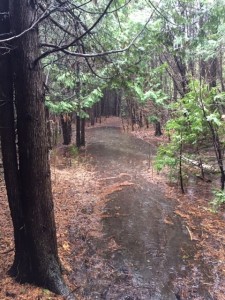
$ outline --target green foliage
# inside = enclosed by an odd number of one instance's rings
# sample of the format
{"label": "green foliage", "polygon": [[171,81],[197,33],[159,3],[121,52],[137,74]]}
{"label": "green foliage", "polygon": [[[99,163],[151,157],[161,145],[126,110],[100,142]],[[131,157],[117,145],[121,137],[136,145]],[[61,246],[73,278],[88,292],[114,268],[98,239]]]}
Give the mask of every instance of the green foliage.
{"label": "green foliage", "polygon": [[159,121],[159,117],[155,115],[150,115],[148,118],[149,122],[154,124],[155,123],[158,121]]}
{"label": "green foliage", "polygon": [[210,203],[210,204],[212,208],[211,210],[215,213],[217,212],[221,205],[223,205],[225,202],[225,192],[222,190],[215,189],[213,192],[214,196],[213,200]]}
{"label": "green foliage", "polygon": [[97,88],[95,89],[87,95],[83,97],[82,98],[81,105],[83,108],[87,108],[91,107],[96,103],[100,101],[103,95],[103,93],[101,89],[99,88]]}
{"label": "green foliage", "polygon": [[51,112],[57,114],[63,113],[67,113],[76,111],[77,107],[77,103],[73,102],[64,102],[66,101],[53,102],[49,100],[46,101],[46,106],[50,111]]}
{"label": "green foliage", "polygon": [[59,74],[56,78],[57,82],[62,86],[67,88],[74,89],[76,86],[76,79],[73,73],[68,71],[66,72],[65,72],[61,74],[59,72]]}
{"label": "green foliage", "polygon": [[164,167],[168,166],[170,169],[175,171],[179,161],[179,157],[178,152],[179,149],[178,144],[172,143],[168,143],[170,144],[160,146],[157,151],[157,156],[154,163],[154,167],[158,170],[156,171],[161,171]]}
{"label": "green foliage", "polygon": [[166,130],[170,138],[170,142],[159,147],[157,154],[155,166],[159,170],[166,166],[174,168],[178,162],[179,154],[179,150],[182,144],[183,152],[187,151],[186,156],[188,156],[192,148],[192,154],[198,161],[198,152],[195,150],[201,146],[202,141],[207,140],[210,142],[212,140],[211,133],[211,129],[215,130],[219,136],[224,134],[224,123],[222,120],[221,111],[221,107],[217,99],[220,99],[224,97],[223,93],[218,93],[216,89],[209,89],[207,85],[201,84],[197,81],[192,81],[189,86],[189,92],[181,99],[171,105],[170,108],[172,111],[172,119],[169,120],[166,125]]}
{"label": "green foliage", "polygon": [[79,149],[74,145],[70,145],[68,148],[68,150],[71,158],[72,157],[73,158],[77,158],[79,153]]}

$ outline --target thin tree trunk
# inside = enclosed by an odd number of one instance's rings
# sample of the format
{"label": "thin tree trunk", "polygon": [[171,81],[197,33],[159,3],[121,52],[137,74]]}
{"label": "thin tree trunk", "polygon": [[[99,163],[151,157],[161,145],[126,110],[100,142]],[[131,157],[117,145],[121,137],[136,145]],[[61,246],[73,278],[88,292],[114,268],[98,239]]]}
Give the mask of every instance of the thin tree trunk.
{"label": "thin tree trunk", "polygon": [[72,135],[72,131],[71,116],[70,116],[67,114],[62,114],[62,112],[60,116],[61,122],[62,131],[63,135],[63,144],[65,145],[69,145],[71,142]]}
{"label": "thin tree trunk", "polygon": [[92,107],[90,110],[90,118],[91,126],[94,126],[95,122],[94,112],[94,108]]}
{"label": "thin tree trunk", "polygon": [[210,58],[209,65],[209,72],[208,76],[209,84],[210,88],[215,87],[216,87],[217,81],[217,71],[218,59],[216,58],[212,58],[211,60]]}
{"label": "thin tree trunk", "polygon": [[77,115],[76,120],[76,146],[79,148],[81,145],[81,123],[80,116]]}
{"label": "thin tree trunk", "polygon": [[162,134],[161,127],[161,123],[158,121],[156,121],[155,124],[155,136],[161,136]]}
{"label": "thin tree trunk", "polygon": [[222,93],[223,91],[224,93],[225,89],[223,74],[223,53],[221,49],[219,55],[218,71],[218,76],[220,81]]}
{"label": "thin tree trunk", "polygon": [[85,118],[82,118],[81,121],[81,133],[80,144],[81,146],[85,146]]}
{"label": "thin tree trunk", "polygon": [[[180,144],[179,162],[179,177],[181,190],[183,194],[185,193],[184,189],[183,178],[182,163],[183,147],[182,141]],[[182,134],[181,137],[182,139]]]}

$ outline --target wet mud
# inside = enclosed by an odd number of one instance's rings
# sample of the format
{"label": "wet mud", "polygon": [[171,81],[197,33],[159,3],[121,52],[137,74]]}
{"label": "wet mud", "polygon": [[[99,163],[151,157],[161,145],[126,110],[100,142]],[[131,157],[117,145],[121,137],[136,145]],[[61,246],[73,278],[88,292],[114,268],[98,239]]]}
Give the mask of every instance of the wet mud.
{"label": "wet mud", "polygon": [[[174,212],[175,203],[165,198],[163,187],[159,182],[155,184],[147,182],[142,173],[148,169],[149,152],[155,153],[156,149],[145,142],[122,132],[119,128],[111,127],[101,127],[88,129],[88,142],[87,153],[96,172],[96,182],[100,182],[100,188],[103,192],[110,186],[119,188],[105,194],[106,200],[101,212],[102,218],[103,238],[93,238],[88,241],[90,259],[88,263],[81,266],[82,271],[76,272],[76,276],[81,277],[80,281],[84,280],[81,274],[85,274],[86,287],[83,293],[84,299],[141,300],[211,299],[208,293],[198,283],[194,288],[190,287],[191,292],[189,298],[183,299],[179,287],[176,283],[176,278],[182,278],[189,270],[189,263],[194,261],[195,247],[194,242],[190,238],[186,227]],[[90,261],[94,260],[95,267],[99,258],[94,257],[97,251],[104,261],[104,269],[98,270],[95,277],[89,275]],[[110,243],[114,246],[113,250],[107,248]]]}

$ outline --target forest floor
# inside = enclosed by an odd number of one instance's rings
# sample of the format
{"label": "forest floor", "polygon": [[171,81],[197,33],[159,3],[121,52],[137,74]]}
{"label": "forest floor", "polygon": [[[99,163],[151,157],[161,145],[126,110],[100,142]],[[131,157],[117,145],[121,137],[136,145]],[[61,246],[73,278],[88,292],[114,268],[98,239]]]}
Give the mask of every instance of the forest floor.
{"label": "forest floor", "polygon": [[[103,219],[113,219],[109,215],[110,207],[106,208],[108,204],[108,196],[127,188],[132,187],[133,183],[130,179],[129,172],[120,172],[113,178],[104,175],[101,179],[91,157],[86,149],[81,150],[80,156],[73,146],[58,146],[51,154],[52,181],[55,209],[59,255],[64,269],[64,276],[66,281],[77,300],[98,299],[125,300],[136,300],[151,299],[144,296],[144,290],[139,289],[137,296],[131,294],[135,284],[131,272],[132,266],[125,264],[119,269],[112,259],[116,255],[122,255],[122,247],[112,234],[107,236],[103,233]],[[190,252],[183,252],[182,259],[186,261],[188,271],[177,277],[173,284],[176,288],[176,299],[186,300],[191,299],[207,299],[198,294],[198,286],[202,285],[209,294],[213,300],[225,300],[225,295],[225,214],[223,209],[216,214],[210,211],[209,202],[211,198],[210,190],[213,183],[206,183],[197,179],[188,186],[186,195],[182,195],[177,184],[171,183],[164,174],[156,174],[151,165],[153,154],[145,164],[150,166],[142,174],[149,184],[158,185],[165,193],[165,197],[173,202],[174,213],[181,218],[191,244],[195,249],[193,257],[189,259]],[[13,232],[3,179],[1,177],[0,187],[0,299],[39,300],[62,299],[62,297],[53,294],[47,290],[27,284],[20,285],[7,275],[7,271],[12,263],[13,257]],[[152,128],[144,131],[136,130],[133,135],[148,142],[156,148],[161,142],[165,141],[165,137],[155,138]],[[95,126],[120,126],[118,119],[111,118]],[[114,218],[120,217],[119,207],[113,210]],[[171,226],[174,220],[165,216],[164,222]],[[92,137],[92,131],[87,128],[87,140]],[[113,294],[115,287],[120,288],[121,294]],[[95,288],[96,282],[102,283]],[[170,298],[153,298],[161,300]],[[199,270],[201,263],[203,268]]]}

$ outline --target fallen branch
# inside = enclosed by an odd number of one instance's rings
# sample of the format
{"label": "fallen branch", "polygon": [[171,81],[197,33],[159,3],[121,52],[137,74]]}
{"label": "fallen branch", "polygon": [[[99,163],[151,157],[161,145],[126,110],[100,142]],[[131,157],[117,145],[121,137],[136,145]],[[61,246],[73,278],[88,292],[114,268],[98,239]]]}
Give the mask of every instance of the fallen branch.
{"label": "fallen branch", "polygon": [[[201,166],[199,162],[195,160],[190,159],[183,156],[182,155],[182,159],[183,161],[188,163],[196,167],[200,168]],[[203,169],[205,169],[207,171],[215,173],[219,171],[211,165],[206,164],[202,164]]]}
{"label": "fallen branch", "polygon": [[190,236],[191,242],[193,239],[193,237],[191,232],[188,226],[186,226],[186,228]]}

